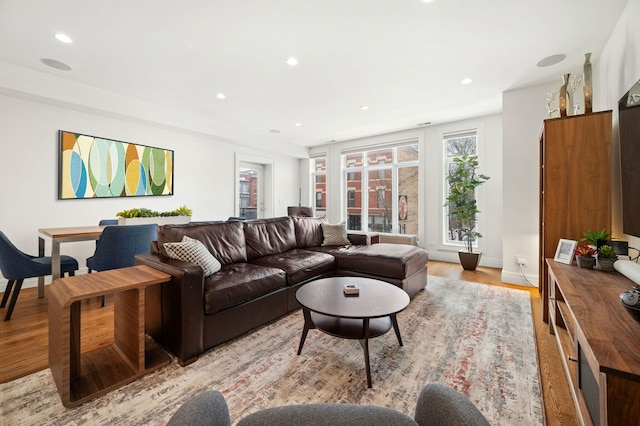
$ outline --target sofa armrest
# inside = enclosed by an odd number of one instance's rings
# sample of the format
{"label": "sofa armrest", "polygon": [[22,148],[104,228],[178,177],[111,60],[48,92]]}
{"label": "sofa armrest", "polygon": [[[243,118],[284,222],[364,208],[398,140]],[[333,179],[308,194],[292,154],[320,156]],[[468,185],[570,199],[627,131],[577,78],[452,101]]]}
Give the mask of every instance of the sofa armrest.
{"label": "sofa armrest", "polygon": [[375,242],[377,242],[378,234],[376,233],[372,233],[364,231],[348,231],[347,236],[352,245],[370,245]]}
{"label": "sofa armrest", "polygon": [[203,353],[203,330],[204,308],[203,296],[204,282],[204,273],[201,267],[195,264],[168,258],[156,253],[135,254],[135,265],[144,264],[173,276],[169,282],[161,284],[160,300],[161,312],[161,330],[153,336],[164,346],[177,356],[181,364],[185,365],[194,361],[197,355]]}

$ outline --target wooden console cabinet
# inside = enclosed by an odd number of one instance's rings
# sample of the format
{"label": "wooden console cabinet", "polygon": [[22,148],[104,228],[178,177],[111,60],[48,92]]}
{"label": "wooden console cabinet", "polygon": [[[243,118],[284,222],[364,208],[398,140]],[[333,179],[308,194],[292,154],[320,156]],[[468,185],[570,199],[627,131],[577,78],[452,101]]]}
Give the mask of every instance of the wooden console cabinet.
{"label": "wooden console cabinet", "polygon": [[[132,267],[58,279],[53,282],[49,290],[49,365],[64,407],[74,407],[96,396],[110,391],[169,363],[170,357],[145,335],[145,291],[148,286],[169,281],[170,275],[146,266]],[[114,344],[108,347],[82,354],[80,342],[81,301],[88,299],[114,293]]]}
{"label": "wooden console cabinet", "polygon": [[579,268],[575,266],[558,263],[548,258],[549,288],[549,322],[550,332],[555,335],[581,425],[635,425],[640,423],[640,325],[619,301],[619,294],[633,288],[633,282],[616,272],[604,272]]}
{"label": "wooden console cabinet", "polygon": [[559,240],[564,239],[580,241],[584,232],[590,229],[596,231],[603,229],[611,232],[612,154],[612,111],[599,112],[545,120],[540,140],[540,175],[539,284],[542,302],[543,320],[548,321],[548,285],[545,259],[554,257]]}

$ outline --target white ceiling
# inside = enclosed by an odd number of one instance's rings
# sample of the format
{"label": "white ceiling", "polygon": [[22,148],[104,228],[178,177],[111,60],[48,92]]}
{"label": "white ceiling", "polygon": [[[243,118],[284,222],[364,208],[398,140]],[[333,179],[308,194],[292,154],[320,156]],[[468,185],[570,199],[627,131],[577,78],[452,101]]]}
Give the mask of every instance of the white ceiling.
{"label": "white ceiling", "polygon": [[[438,123],[500,112],[502,91],[555,80],[560,84],[564,72],[581,72],[585,52],[593,52],[592,62],[597,62],[598,55],[628,0],[435,0],[429,3],[417,0],[0,0],[0,61],[163,106],[214,123],[212,134],[243,143],[315,145],[415,127],[424,122]],[[538,60],[553,54],[567,54],[565,61],[547,68],[536,67]],[[42,64],[41,58],[55,59],[71,66],[73,71],[61,71]],[[62,44],[52,36],[59,31],[73,38],[72,44]],[[300,61],[295,68],[285,63],[291,55]],[[474,80],[470,85],[459,84],[466,76]],[[225,101],[216,99],[218,91],[227,94]],[[11,85],[0,80],[0,87]]]}

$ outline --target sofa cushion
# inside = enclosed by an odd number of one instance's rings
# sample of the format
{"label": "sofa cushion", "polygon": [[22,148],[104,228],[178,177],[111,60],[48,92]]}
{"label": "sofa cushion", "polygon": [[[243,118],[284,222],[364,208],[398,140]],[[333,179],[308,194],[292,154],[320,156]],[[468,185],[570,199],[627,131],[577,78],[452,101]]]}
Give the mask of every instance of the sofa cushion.
{"label": "sofa cushion", "polygon": [[181,242],[169,243],[164,243],[163,246],[169,256],[169,257],[187,262],[194,263],[200,266],[203,270],[205,276],[209,276],[221,269],[221,263],[213,256],[200,241],[190,238],[186,234]]}
{"label": "sofa cushion", "polygon": [[395,278],[401,280],[412,275],[425,267],[428,259],[427,251],[419,247],[410,245],[381,243],[367,246],[353,246],[348,250],[333,252],[336,257],[338,269],[342,269],[357,272],[383,277]]}
{"label": "sofa cushion", "polygon": [[286,279],[284,270],[248,263],[237,263],[223,266],[217,273],[206,278],[204,282],[204,294],[205,314],[212,314],[238,305],[286,286]]}
{"label": "sofa cushion", "polygon": [[332,246],[349,245],[350,241],[347,236],[346,227],[344,222],[340,224],[331,224],[325,223],[321,224],[322,231],[323,235],[323,239],[322,246]]}
{"label": "sofa cushion", "polygon": [[180,242],[185,235],[191,238],[198,240],[203,243],[210,253],[224,265],[240,262],[246,262],[246,248],[242,222],[231,221],[233,222],[201,222],[178,225],[166,225],[158,227],[158,239],[157,243],[158,249],[163,256],[168,256],[163,244],[169,242]]}
{"label": "sofa cushion", "polygon": [[286,252],[259,258],[251,261],[251,263],[280,269],[286,272],[287,284],[291,286],[307,280],[311,278],[318,278],[324,275],[332,274],[335,268],[335,257],[329,254],[301,249],[294,249]]}
{"label": "sofa cushion", "polygon": [[275,218],[263,219],[241,222],[244,228],[244,232],[246,244],[246,253],[248,261],[258,258],[288,251],[296,247],[296,239],[294,230],[293,219],[290,217]]}
{"label": "sofa cushion", "polygon": [[321,224],[327,223],[326,217],[302,217],[294,216],[293,219],[297,248],[303,248],[321,246],[323,239]]}

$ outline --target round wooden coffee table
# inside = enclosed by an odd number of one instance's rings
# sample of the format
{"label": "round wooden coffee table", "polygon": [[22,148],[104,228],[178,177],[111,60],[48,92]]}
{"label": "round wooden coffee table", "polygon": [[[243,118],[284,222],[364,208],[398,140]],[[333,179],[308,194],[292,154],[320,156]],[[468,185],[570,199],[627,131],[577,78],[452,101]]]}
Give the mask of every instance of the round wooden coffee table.
{"label": "round wooden coffee table", "polygon": [[[397,321],[396,315],[408,306],[410,299],[405,291],[394,285],[381,281],[367,278],[351,277],[333,277],[315,280],[304,285],[296,292],[296,298],[303,308],[304,326],[297,355],[301,353],[308,331],[316,328],[330,335],[342,338],[359,340],[363,348],[365,360],[367,381],[368,388],[372,388],[369,355],[368,340],[385,334],[393,327],[400,346],[403,345]],[[359,290],[359,295],[345,295],[343,289],[346,284],[355,284]]]}

